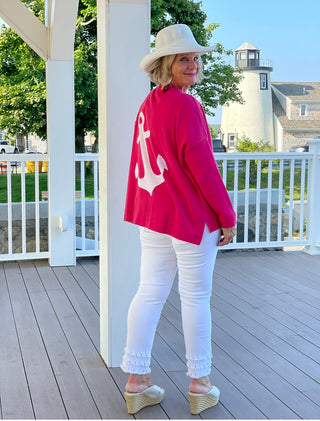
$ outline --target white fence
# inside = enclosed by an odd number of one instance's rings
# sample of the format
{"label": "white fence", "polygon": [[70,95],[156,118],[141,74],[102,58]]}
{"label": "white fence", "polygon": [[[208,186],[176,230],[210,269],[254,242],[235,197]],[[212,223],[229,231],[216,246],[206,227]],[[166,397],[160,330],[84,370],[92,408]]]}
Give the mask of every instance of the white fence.
{"label": "white fence", "polygon": [[[319,184],[320,180],[312,180],[312,168],[319,160],[319,154],[310,153],[216,153],[216,159],[237,214],[238,232],[232,243],[223,249],[274,247],[310,246],[313,231],[311,206],[314,198],[310,196],[310,191],[320,191],[311,187],[315,182]],[[48,208],[47,173],[48,159],[48,155],[31,155],[27,154],[7,155],[1,155],[0,172],[1,193],[0,200],[0,260],[17,260],[49,257],[48,242]],[[92,256],[99,255],[99,196],[98,173],[99,169],[98,154],[76,154],[75,159],[76,186],[75,197],[76,256]]]}

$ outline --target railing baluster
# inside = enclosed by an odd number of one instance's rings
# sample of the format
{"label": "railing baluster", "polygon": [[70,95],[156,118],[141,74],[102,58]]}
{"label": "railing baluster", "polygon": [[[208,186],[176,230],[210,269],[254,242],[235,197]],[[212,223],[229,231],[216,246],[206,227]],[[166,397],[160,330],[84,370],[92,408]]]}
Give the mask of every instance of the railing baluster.
{"label": "railing baluster", "polygon": [[294,189],[294,178],[295,160],[291,158],[290,165],[290,178],[289,197],[289,240],[292,240],[292,235],[293,229],[292,231],[293,225],[293,209]]}
{"label": "railing baluster", "polygon": [[222,166],[223,170],[223,174],[222,175],[223,181],[226,187],[227,183],[227,178],[228,166],[228,162],[227,160],[223,160],[223,164]]}
{"label": "railing baluster", "polygon": [[21,166],[21,212],[22,218],[21,222],[22,226],[22,252],[24,255],[27,251],[26,245],[27,241],[26,234],[26,226],[27,222],[26,215],[26,192],[25,171],[25,167],[26,163],[22,161]]}
{"label": "railing baluster", "polygon": [[302,159],[301,171],[301,175],[300,194],[300,212],[299,231],[299,239],[303,239],[304,231],[304,217],[305,215],[304,210],[304,206],[305,186],[305,181],[306,161]]}
{"label": "railing baluster", "polygon": [[311,160],[309,157],[308,162],[308,167],[307,186],[307,203],[306,216],[307,220],[306,227],[306,239],[309,244],[310,240],[310,224],[308,220],[308,218],[310,214],[310,209],[312,197],[311,199],[309,195],[312,177],[311,170]]}
{"label": "railing baluster", "polygon": [[11,176],[11,172],[9,171],[7,166],[7,190],[8,210],[8,253],[11,254],[13,253],[12,230],[12,189]]}
{"label": "railing baluster", "polygon": [[250,179],[250,159],[247,159],[246,162],[245,184],[245,203],[244,224],[244,243],[248,243],[248,232],[249,228],[248,224],[249,218],[249,199]]}
{"label": "railing baluster", "polygon": [[81,225],[82,245],[82,250],[86,250],[86,235],[85,237],[86,231],[86,221],[85,200],[85,163],[82,159],[81,164]]}
{"label": "railing baluster", "polygon": [[[239,175],[239,160],[235,160],[234,175],[234,187],[233,206],[236,213],[237,215],[238,213],[238,187],[239,179],[238,181]],[[235,243],[237,241],[238,235],[237,233],[236,235],[233,239],[233,243]]]}
{"label": "railing baluster", "polygon": [[99,199],[98,190],[98,162],[94,160],[94,231],[95,249],[99,251],[99,224],[98,226],[99,218],[99,214],[98,197]]}
{"label": "railing baluster", "polygon": [[277,240],[280,241],[282,240],[282,211],[283,213],[282,206],[283,185],[284,167],[284,161],[280,160],[279,176],[278,187],[279,190],[278,195],[278,219],[277,236]]}
{"label": "railing baluster", "polygon": [[36,253],[39,253],[40,249],[40,222],[39,201],[39,161],[36,161],[35,164],[35,215],[35,219],[36,239]]}
{"label": "railing baluster", "polygon": [[260,204],[261,184],[261,159],[258,159],[257,164],[257,176],[256,195],[256,213],[255,232],[255,241],[259,243],[260,235]]}
{"label": "railing baluster", "polygon": [[272,160],[268,160],[268,184],[267,203],[267,221],[266,240],[268,242],[270,242],[271,228],[271,214],[272,204],[271,206],[272,199],[271,201],[272,195]]}

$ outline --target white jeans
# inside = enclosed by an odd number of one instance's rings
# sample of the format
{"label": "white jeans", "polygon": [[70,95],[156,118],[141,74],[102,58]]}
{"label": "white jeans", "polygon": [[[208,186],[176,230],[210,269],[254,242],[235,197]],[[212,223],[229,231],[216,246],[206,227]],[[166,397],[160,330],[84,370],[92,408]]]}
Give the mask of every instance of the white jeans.
{"label": "white jeans", "polygon": [[179,275],[179,291],[181,302],[182,321],[188,370],[187,375],[193,378],[199,378],[210,374],[212,353],[211,348],[211,321],[210,300],[212,288],[212,279],[217,250],[217,244],[220,238],[220,229],[211,234],[206,226],[200,246],[185,242],[164,234],[157,233],[146,228],[140,228],[141,252],[141,275],[139,288],[129,307],[127,342],[121,368],[125,373],[145,374],[150,373],[151,352],[155,333],[162,309],[170,292],[177,270]]}

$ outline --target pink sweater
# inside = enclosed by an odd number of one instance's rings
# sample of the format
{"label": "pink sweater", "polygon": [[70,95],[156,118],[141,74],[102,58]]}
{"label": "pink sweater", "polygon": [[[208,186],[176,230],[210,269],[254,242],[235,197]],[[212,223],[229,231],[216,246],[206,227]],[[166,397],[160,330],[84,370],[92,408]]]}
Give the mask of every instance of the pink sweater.
{"label": "pink sweater", "polygon": [[236,224],[236,216],[214,158],[211,137],[203,110],[199,102],[194,97],[170,86],[165,93],[158,87],[151,91],[140,108],[135,126],[129,175],[124,220],[164,234],[168,234],[178,239],[200,245],[205,223],[211,232],[221,227],[229,228]]}

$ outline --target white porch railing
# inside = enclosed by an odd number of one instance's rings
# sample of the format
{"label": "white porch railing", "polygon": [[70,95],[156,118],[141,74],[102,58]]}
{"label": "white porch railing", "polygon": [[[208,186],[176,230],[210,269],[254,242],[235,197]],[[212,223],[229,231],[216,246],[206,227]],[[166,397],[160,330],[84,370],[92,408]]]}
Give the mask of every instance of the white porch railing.
{"label": "white porch railing", "polygon": [[[320,233],[314,235],[317,230],[314,203],[319,201],[320,180],[315,169],[320,167],[320,154],[315,152],[303,153],[216,153],[215,157],[237,214],[238,232],[232,243],[223,249],[263,248],[267,247],[320,246],[312,237],[319,238]],[[0,260],[15,260],[45,258],[49,258],[48,241],[48,209],[47,174],[40,169],[48,165],[48,155],[25,154],[9,155],[2,154],[0,158],[0,181],[1,185],[0,206]],[[75,201],[76,201],[74,222],[76,226],[76,256],[92,256],[99,255],[99,188],[98,184],[99,160],[98,154],[76,154],[75,159],[76,184]]]}
{"label": "white porch railing", "polygon": [[290,153],[235,153],[229,154],[217,153],[215,155],[218,165],[221,169],[224,182],[227,186],[235,211],[236,209],[238,223],[237,234],[230,245],[224,247],[224,249],[256,248],[294,246],[305,246],[310,244],[310,228],[307,217],[309,210],[307,205],[311,203],[308,196],[310,181],[310,172],[308,172],[313,154],[309,153],[294,154]]}
{"label": "white porch railing", "polygon": [[47,173],[42,173],[42,168],[47,172],[48,159],[48,155],[32,154],[0,154],[0,181],[1,185],[0,214],[0,260],[20,260],[27,259],[48,258],[49,256],[47,235],[48,231],[48,211],[47,204],[41,201],[41,191],[44,185],[47,190]]}
{"label": "white porch railing", "polygon": [[99,255],[99,199],[98,176],[99,155],[90,153],[91,154],[76,154],[75,158],[76,172],[76,180],[80,181],[79,191],[76,184],[76,192],[81,193],[76,195],[76,216],[75,220],[76,224],[76,256],[94,256]]}

